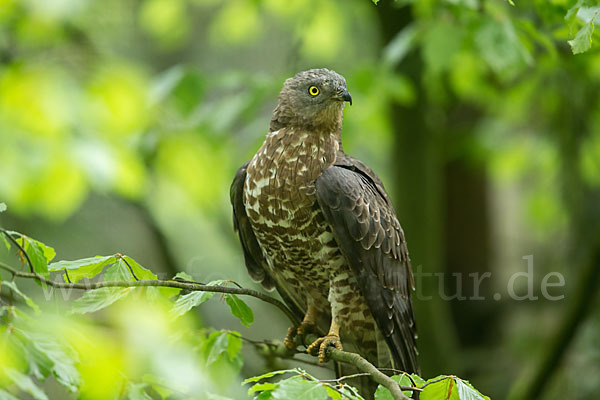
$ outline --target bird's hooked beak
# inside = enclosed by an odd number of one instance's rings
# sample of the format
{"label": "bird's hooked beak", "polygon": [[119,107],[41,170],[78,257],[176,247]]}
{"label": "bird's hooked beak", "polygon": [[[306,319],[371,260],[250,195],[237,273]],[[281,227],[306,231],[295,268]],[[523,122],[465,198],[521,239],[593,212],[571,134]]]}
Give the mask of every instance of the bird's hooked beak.
{"label": "bird's hooked beak", "polygon": [[350,94],[346,88],[344,87],[339,87],[337,91],[336,92],[336,98],[341,101],[346,101],[350,103],[351,106],[352,104],[352,98]]}

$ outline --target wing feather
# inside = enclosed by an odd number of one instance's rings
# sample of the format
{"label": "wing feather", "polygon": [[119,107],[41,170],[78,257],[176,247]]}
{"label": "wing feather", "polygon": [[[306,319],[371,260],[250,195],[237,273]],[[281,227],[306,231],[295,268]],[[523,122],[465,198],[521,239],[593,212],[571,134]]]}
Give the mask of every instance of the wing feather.
{"label": "wing feather", "polygon": [[246,179],[246,169],[249,163],[247,161],[236,173],[230,189],[230,198],[233,209],[233,221],[234,229],[238,236],[242,245],[246,267],[250,276],[253,280],[262,284],[267,290],[271,290],[275,287],[275,283],[271,276],[267,273],[266,264],[262,251],[250,224],[243,201],[244,184]]}
{"label": "wing feather", "polygon": [[356,160],[342,153],[337,163],[325,171],[316,181],[317,199],[326,219],[333,229],[336,240],[353,271],[379,329],[382,333],[392,353],[396,367],[408,372],[419,372],[416,345],[416,327],[410,293],[412,289],[412,272],[404,235],[388,196],[379,179],[368,167]]}
{"label": "wing feather", "polygon": [[243,199],[244,186],[246,178],[246,170],[249,162],[246,162],[236,173],[230,189],[230,199],[233,209],[233,221],[234,229],[237,233],[242,246],[246,267],[251,278],[255,281],[260,283],[268,290],[276,288],[281,297],[298,319],[298,321],[302,320],[304,313],[300,308],[297,302],[293,300],[293,296],[281,283],[277,282],[269,272],[262,250],[249,221],[244,204]]}

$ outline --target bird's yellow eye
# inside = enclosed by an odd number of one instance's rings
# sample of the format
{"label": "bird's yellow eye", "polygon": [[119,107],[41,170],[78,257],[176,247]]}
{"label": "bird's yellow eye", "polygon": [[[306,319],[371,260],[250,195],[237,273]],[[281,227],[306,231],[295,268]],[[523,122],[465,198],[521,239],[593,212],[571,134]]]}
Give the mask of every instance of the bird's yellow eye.
{"label": "bird's yellow eye", "polygon": [[320,92],[318,87],[313,85],[314,86],[310,86],[308,91],[311,96],[317,96]]}

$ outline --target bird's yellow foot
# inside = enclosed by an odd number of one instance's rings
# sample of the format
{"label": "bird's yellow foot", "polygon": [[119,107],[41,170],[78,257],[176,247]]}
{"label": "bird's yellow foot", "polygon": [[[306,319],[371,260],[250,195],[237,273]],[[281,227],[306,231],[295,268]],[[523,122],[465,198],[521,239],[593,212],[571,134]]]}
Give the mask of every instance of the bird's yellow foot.
{"label": "bird's yellow foot", "polygon": [[288,329],[286,336],[284,340],[284,344],[287,348],[292,349],[296,347],[294,343],[294,338],[298,335],[304,335],[314,331],[316,327],[316,313],[317,311],[314,305],[309,305],[306,313],[299,327],[296,329],[292,327]]}
{"label": "bird's yellow foot", "polygon": [[320,338],[315,341],[308,347],[306,351],[310,354],[314,356],[318,355],[320,363],[324,363],[328,361],[327,356],[327,347],[332,346],[339,350],[343,350],[340,338],[338,335],[327,334],[329,335]]}
{"label": "bird's yellow foot", "polygon": [[304,320],[297,329],[293,327],[288,328],[288,330],[284,339],[284,345],[290,349],[294,349],[296,346],[294,342],[295,337],[299,335],[305,335],[314,332],[316,328],[316,324],[312,321],[308,321]]}
{"label": "bird's yellow foot", "polygon": [[297,334],[300,335],[306,335],[306,334],[315,332],[316,327],[316,323],[314,321],[305,319],[300,325],[297,330]]}
{"label": "bird's yellow foot", "polygon": [[292,326],[292,327],[288,328],[286,335],[283,342],[285,346],[289,349],[293,349],[296,347],[294,343],[294,338],[295,338],[297,334],[297,330],[296,328]]}

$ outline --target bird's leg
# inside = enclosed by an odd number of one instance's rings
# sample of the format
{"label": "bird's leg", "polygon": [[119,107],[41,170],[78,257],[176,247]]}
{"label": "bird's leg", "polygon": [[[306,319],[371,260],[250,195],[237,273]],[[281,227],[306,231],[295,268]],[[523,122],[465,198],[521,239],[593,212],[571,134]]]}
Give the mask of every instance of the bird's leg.
{"label": "bird's leg", "polygon": [[339,335],[339,325],[335,317],[333,317],[328,334],[324,337],[322,337],[313,342],[307,349],[307,353],[314,355],[318,355],[319,359],[319,362],[323,363],[328,361],[327,356],[327,347],[332,346],[339,350],[343,350],[342,349],[341,341]]}
{"label": "bird's leg", "polygon": [[303,335],[313,331],[316,325],[316,315],[317,311],[315,306],[313,304],[309,304],[305,315],[303,320],[298,328],[290,327],[287,332],[286,336],[284,340],[284,344],[287,348],[292,349],[295,347],[294,342],[294,338],[298,335]]}

